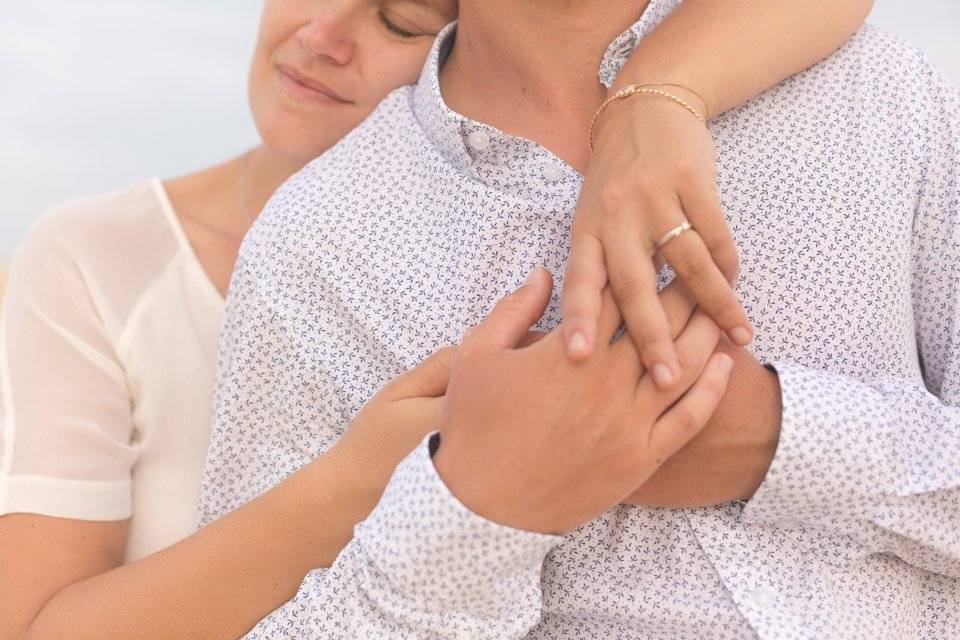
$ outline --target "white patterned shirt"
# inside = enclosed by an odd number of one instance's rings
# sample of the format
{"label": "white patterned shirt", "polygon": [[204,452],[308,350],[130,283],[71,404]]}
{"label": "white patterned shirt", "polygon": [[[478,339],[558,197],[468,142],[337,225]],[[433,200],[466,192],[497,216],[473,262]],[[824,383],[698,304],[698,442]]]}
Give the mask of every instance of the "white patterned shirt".
{"label": "white patterned shirt", "polygon": [[[330,569],[310,572],[296,597],[254,628],[250,638],[399,638],[946,639],[960,635],[960,97],[917,50],[876,29],[865,26],[838,54],[710,123],[718,151],[719,189],[743,262],[737,292],[756,327],[753,354],[777,368],[784,409],[779,447],[763,485],[751,500],[695,510],[619,506],[561,538],[512,529],[474,515],[454,498],[434,471],[427,441],[400,464],[381,500]],[[384,384],[475,324],[538,263],[561,276],[569,250],[569,227],[583,177],[543,147],[454,113],[443,103],[437,75],[452,41],[450,28],[440,36],[417,85],[394,91],[360,127],[280,187],[244,243],[233,281],[221,345],[218,398],[201,508],[206,523],[260,494],[334,444],[365,401]],[[608,84],[634,47],[677,3],[654,0],[639,21],[610,45],[599,73]],[[561,317],[556,296],[539,326],[553,329]]]}

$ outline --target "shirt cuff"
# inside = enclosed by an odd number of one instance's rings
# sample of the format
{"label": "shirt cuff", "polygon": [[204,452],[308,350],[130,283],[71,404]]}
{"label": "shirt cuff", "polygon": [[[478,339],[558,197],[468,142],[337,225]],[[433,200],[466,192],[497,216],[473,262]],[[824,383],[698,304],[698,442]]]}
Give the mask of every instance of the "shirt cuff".
{"label": "shirt cuff", "polygon": [[132,513],[131,483],[127,480],[94,482],[30,475],[0,477],[0,515],[15,513],[28,513],[61,518],[95,521],[113,521],[129,519]]}
{"label": "shirt cuff", "polygon": [[763,482],[741,513],[742,522],[772,525],[790,529],[808,526],[822,526],[833,531],[856,530],[876,516],[882,488],[870,486],[869,478],[876,478],[876,469],[883,468],[882,449],[874,443],[882,424],[877,424],[876,407],[880,400],[872,389],[851,378],[821,371],[811,370],[791,362],[777,362],[772,365],[779,378],[782,397],[781,431],[775,456]]}
{"label": "shirt cuff", "polygon": [[398,467],[388,485],[380,502],[368,519],[357,525],[355,541],[363,552],[392,583],[392,588],[415,606],[424,607],[438,614],[491,618],[540,609],[540,571],[546,555],[563,537],[519,530],[490,521],[472,512],[451,493],[435,469],[430,453],[431,434]]}

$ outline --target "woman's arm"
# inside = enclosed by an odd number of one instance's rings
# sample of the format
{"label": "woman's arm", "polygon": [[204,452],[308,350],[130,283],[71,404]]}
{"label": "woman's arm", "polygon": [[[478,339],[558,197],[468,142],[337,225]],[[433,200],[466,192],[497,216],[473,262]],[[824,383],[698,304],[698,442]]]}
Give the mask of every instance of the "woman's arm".
{"label": "woman's arm", "polygon": [[780,0],[776,2],[761,0],[684,0],[677,9],[654,31],[640,42],[632,57],[622,69],[611,91],[615,91],[627,84],[667,82],[689,86],[703,98],[710,118],[746,101],[791,75],[806,69],[836,50],[861,26],[873,7],[873,0]]}
{"label": "woman's arm", "polygon": [[[19,615],[0,628],[2,640],[135,638],[139,639],[237,638],[294,595],[306,574],[312,569],[329,566],[352,537],[353,526],[371,512],[396,465],[439,421],[453,350],[446,348],[394,381],[369,402],[337,445],[270,491],[178,543],[134,563],[117,567],[122,558],[122,523],[92,523],[17,514],[0,518],[0,602],[19,593],[33,593],[34,604],[26,608],[22,596]],[[56,570],[60,588],[54,591],[32,562],[56,563],[52,550],[59,550],[64,567]],[[17,562],[18,572],[8,563]]]}
{"label": "woman's arm", "polygon": [[[667,368],[667,377],[656,376],[660,386],[669,386],[679,370],[662,308],[656,296],[655,254],[666,260],[701,305],[736,345],[743,346],[752,339],[752,328],[730,285],[737,277],[739,258],[716,193],[714,148],[708,131],[689,113],[659,96],[637,95],[612,102],[595,124],[593,153],[577,209],[564,292],[564,333],[571,358],[585,358],[593,349],[602,287],[610,285],[648,370],[660,364]],[[614,82],[610,94],[630,84],[672,84],[690,88],[663,87],[702,111],[707,119],[741,103],[833,52],[860,26],[874,3],[870,0],[685,0],[658,28],[643,39]],[[657,251],[654,243],[686,219],[694,226]]]}

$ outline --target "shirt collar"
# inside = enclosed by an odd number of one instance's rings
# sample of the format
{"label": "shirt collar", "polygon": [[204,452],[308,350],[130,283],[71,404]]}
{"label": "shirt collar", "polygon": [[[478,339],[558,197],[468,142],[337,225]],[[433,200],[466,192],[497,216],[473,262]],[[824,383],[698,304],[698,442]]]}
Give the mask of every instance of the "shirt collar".
{"label": "shirt collar", "polygon": [[[473,120],[451,110],[444,101],[440,88],[439,73],[453,45],[457,26],[455,21],[443,29],[435,41],[413,93],[413,113],[426,136],[441,155],[457,170],[494,188],[527,192],[544,188],[545,183],[555,185],[579,183],[581,176],[572,168],[540,145],[525,139],[509,135],[487,124]],[[651,31],[679,4],[680,0],[651,0],[643,15],[608,46],[598,70],[599,79],[608,88],[642,38]]]}

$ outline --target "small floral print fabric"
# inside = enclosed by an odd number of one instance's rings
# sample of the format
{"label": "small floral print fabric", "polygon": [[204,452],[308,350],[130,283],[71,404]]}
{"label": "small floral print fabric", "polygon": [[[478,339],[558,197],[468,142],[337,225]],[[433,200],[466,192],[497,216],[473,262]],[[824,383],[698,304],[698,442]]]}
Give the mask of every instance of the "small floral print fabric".
{"label": "small floral print fabric", "polygon": [[[782,440],[765,482],[750,501],[689,510],[618,506],[562,538],[506,528],[469,512],[442,485],[425,442],[398,467],[380,503],[330,569],[311,572],[296,597],[255,627],[250,638],[507,638],[947,640],[960,637],[960,146],[960,97],[915,48],[867,26],[831,58],[710,123],[718,153],[720,194],[743,261],[738,293],[757,329],[754,354],[777,369],[783,392]],[[442,100],[438,78],[455,26],[441,34],[417,86],[399,89],[338,146],[306,167],[277,191],[244,244],[232,285],[221,345],[213,435],[201,501],[205,524],[258,495],[333,445],[360,408],[381,386],[475,324],[538,263],[562,277],[581,176],[546,149],[450,111]],[[636,45],[677,3],[654,0],[639,21],[610,45],[599,73],[607,84]],[[560,322],[556,297],[540,325],[549,330]]]}

